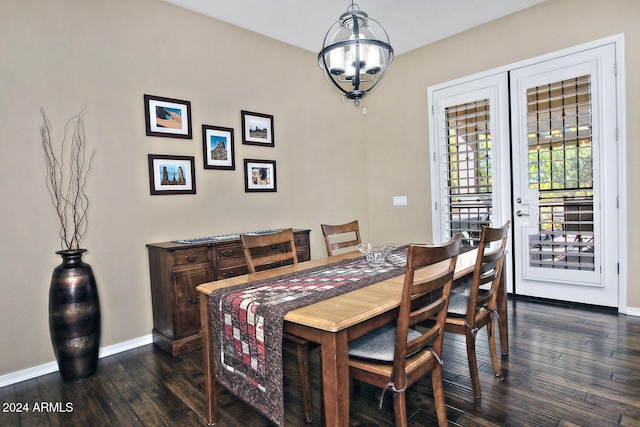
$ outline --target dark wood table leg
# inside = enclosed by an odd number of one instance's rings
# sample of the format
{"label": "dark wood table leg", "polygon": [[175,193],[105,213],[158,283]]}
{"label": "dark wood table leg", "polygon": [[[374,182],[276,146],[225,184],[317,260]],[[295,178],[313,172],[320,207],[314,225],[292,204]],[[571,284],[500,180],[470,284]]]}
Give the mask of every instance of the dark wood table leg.
{"label": "dark wood table leg", "polygon": [[208,425],[214,425],[217,421],[217,391],[215,373],[215,368],[212,350],[211,327],[211,321],[208,303],[208,297],[204,295],[200,295],[200,307],[201,329],[203,356],[205,392],[207,419]]}
{"label": "dark wood table leg", "polygon": [[346,331],[341,331],[336,333],[328,332],[323,332],[322,341],[322,371],[323,391],[325,415],[325,426],[348,427],[349,423],[349,382],[348,359],[348,340]]}

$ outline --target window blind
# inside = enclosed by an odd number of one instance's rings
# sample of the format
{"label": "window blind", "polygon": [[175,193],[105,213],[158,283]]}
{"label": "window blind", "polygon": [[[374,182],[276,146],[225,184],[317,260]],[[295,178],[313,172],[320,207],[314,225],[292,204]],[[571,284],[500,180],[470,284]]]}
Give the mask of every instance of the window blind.
{"label": "window blind", "polygon": [[492,197],[490,107],[489,98],[475,101],[445,108],[446,132],[447,138],[444,153],[446,153],[446,192],[444,210],[447,234],[451,237],[459,232],[464,235],[463,246],[476,246],[480,236],[481,226],[491,224]]}
{"label": "window blind", "polygon": [[593,172],[591,89],[590,77],[587,75],[527,89],[528,123],[529,187],[538,191],[538,233],[529,236],[530,254],[530,265],[537,267],[588,270],[594,270],[594,231]]}

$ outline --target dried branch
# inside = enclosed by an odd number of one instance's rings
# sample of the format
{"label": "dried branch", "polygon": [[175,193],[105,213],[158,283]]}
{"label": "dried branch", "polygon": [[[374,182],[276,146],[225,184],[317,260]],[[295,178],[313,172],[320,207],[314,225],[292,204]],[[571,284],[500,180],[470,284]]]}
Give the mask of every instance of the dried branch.
{"label": "dried branch", "polygon": [[[43,125],[41,127],[41,136],[47,173],[47,188],[53,205],[61,223],[60,236],[62,249],[75,250],[80,248],[80,242],[86,233],[88,223],[87,214],[89,206],[89,200],[86,193],[87,178],[90,171],[95,149],[87,160],[86,153],[86,138],[84,129],[83,118],[84,108],[80,113],[69,120],[66,125],[62,142],[59,147],[58,155],[51,136],[51,126],[42,108]],[[73,129],[70,140],[66,140],[71,126]]]}

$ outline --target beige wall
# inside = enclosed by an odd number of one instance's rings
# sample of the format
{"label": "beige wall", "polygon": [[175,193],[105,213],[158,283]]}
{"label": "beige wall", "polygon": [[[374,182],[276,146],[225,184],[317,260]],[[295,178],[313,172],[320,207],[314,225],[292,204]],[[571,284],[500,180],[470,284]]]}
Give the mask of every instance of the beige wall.
{"label": "beige wall", "polygon": [[[54,137],[60,137],[66,120],[86,106],[85,124],[88,144],[96,150],[88,188],[91,200],[89,231],[82,245],[90,250],[85,257],[96,273],[102,307],[103,347],[151,334],[152,324],[151,301],[146,243],[287,226],[312,229],[312,256],[326,255],[319,228],[321,222],[344,222],[360,218],[364,236],[368,235],[365,148],[359,111],[330,90],[317,65],[315,54],[264,38],[157,0],[111,1],[59,0],[53,2],[0,0],[0,140],[5,151],[0,155],[2,215],[0,253],[0,375],[54,361],[48,330],[48,288],[52,270],[59,262],[58,224],[45,187],[45,169],[40,140],[40,107],[44,107],[53,127]],[[195,155],[197,195],[149,196],[147,157],[148,153]],[[145,136],[143,97],[145,93],[192,101],[193,140]],[[201,124],[235,128],[236,171],[203,170]],[[278,193],[244,193],[243,158],[273,159],[277,161]],[[242,109],[274,115],[275,148],[242,145],[240,129]]]}
{"label": "beige wall", "polygon": [[[60,0],[53,2],[0,0],[0,140],[4,149],[0,157],[2,214],[0,228],[0,376],[53,361],[47,318],[48,285],[53,267],[58,264],[58,225],[47,195],[39,132],[41,106],[47,111],[55,136],[60,137],[65,121],[86,106],[85,124],[88,142],[97,151],[88,186],[91,202],[89,231],[83,245],[90,250],[85,258],[96,273],[102,305],[103,347],[151,334],[152,323],[146,243],[173,239],[287,226],[312,229],[312,257],[325,256],[318,224],[360,219],[366,241],[431,241],[428,155],[427,86],[621,32],[626,33],[627,117],[637,114],[640,88],[633,76],[639,68],[640,31],[632,26],[640,15],[640,7],[635,0],[609,2],[569,0],[553,0],[527,11],[397,57],[384,83],[362,104],[368,115],[331,92],[317,67],[315,54],[261,37],[157,0],[112,1]],[[188,100],[192,103],[193,141],[145,136],[142,96],[146,93]],[[149,196],[147,153],[193,155],[196,162],[197,195]],[[236,171],[203,170],[201,124],[234,127],[236,142]],[[275,159],[278,163],[278,193],[245,194],[242,178],[242,158]],[[240,113],[242,109],[275,115],[275,149],[241,145]],[[638,187],[640,177],[629,159],[628,188]],[[640,308],[640,292],[630,283],[628,305]],[[628,120],[627,138],[631,142],[640,131],[636,121]],[[407,207],[391,207],[393,195],[408,195]],[[638,147],[628,146],[628,159],[638,158]],[[640,235],[637,224],[629,224],[630,237]],[[637,197],[628,199],[630,212],[637,208]],[[639,251],[631,237],[629,252]],[[630,265],[629,278],[636,270]]]}

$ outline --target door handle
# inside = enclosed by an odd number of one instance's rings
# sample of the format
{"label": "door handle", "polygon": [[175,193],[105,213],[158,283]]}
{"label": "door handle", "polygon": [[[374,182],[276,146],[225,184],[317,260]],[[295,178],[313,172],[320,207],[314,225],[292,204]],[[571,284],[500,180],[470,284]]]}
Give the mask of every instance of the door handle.
{"label": "door handle", "polygon": [[516,213],[517,216],[520,217],[526,216],[530,216],[530,215],[525,213],[521,210],[518,210]]}

